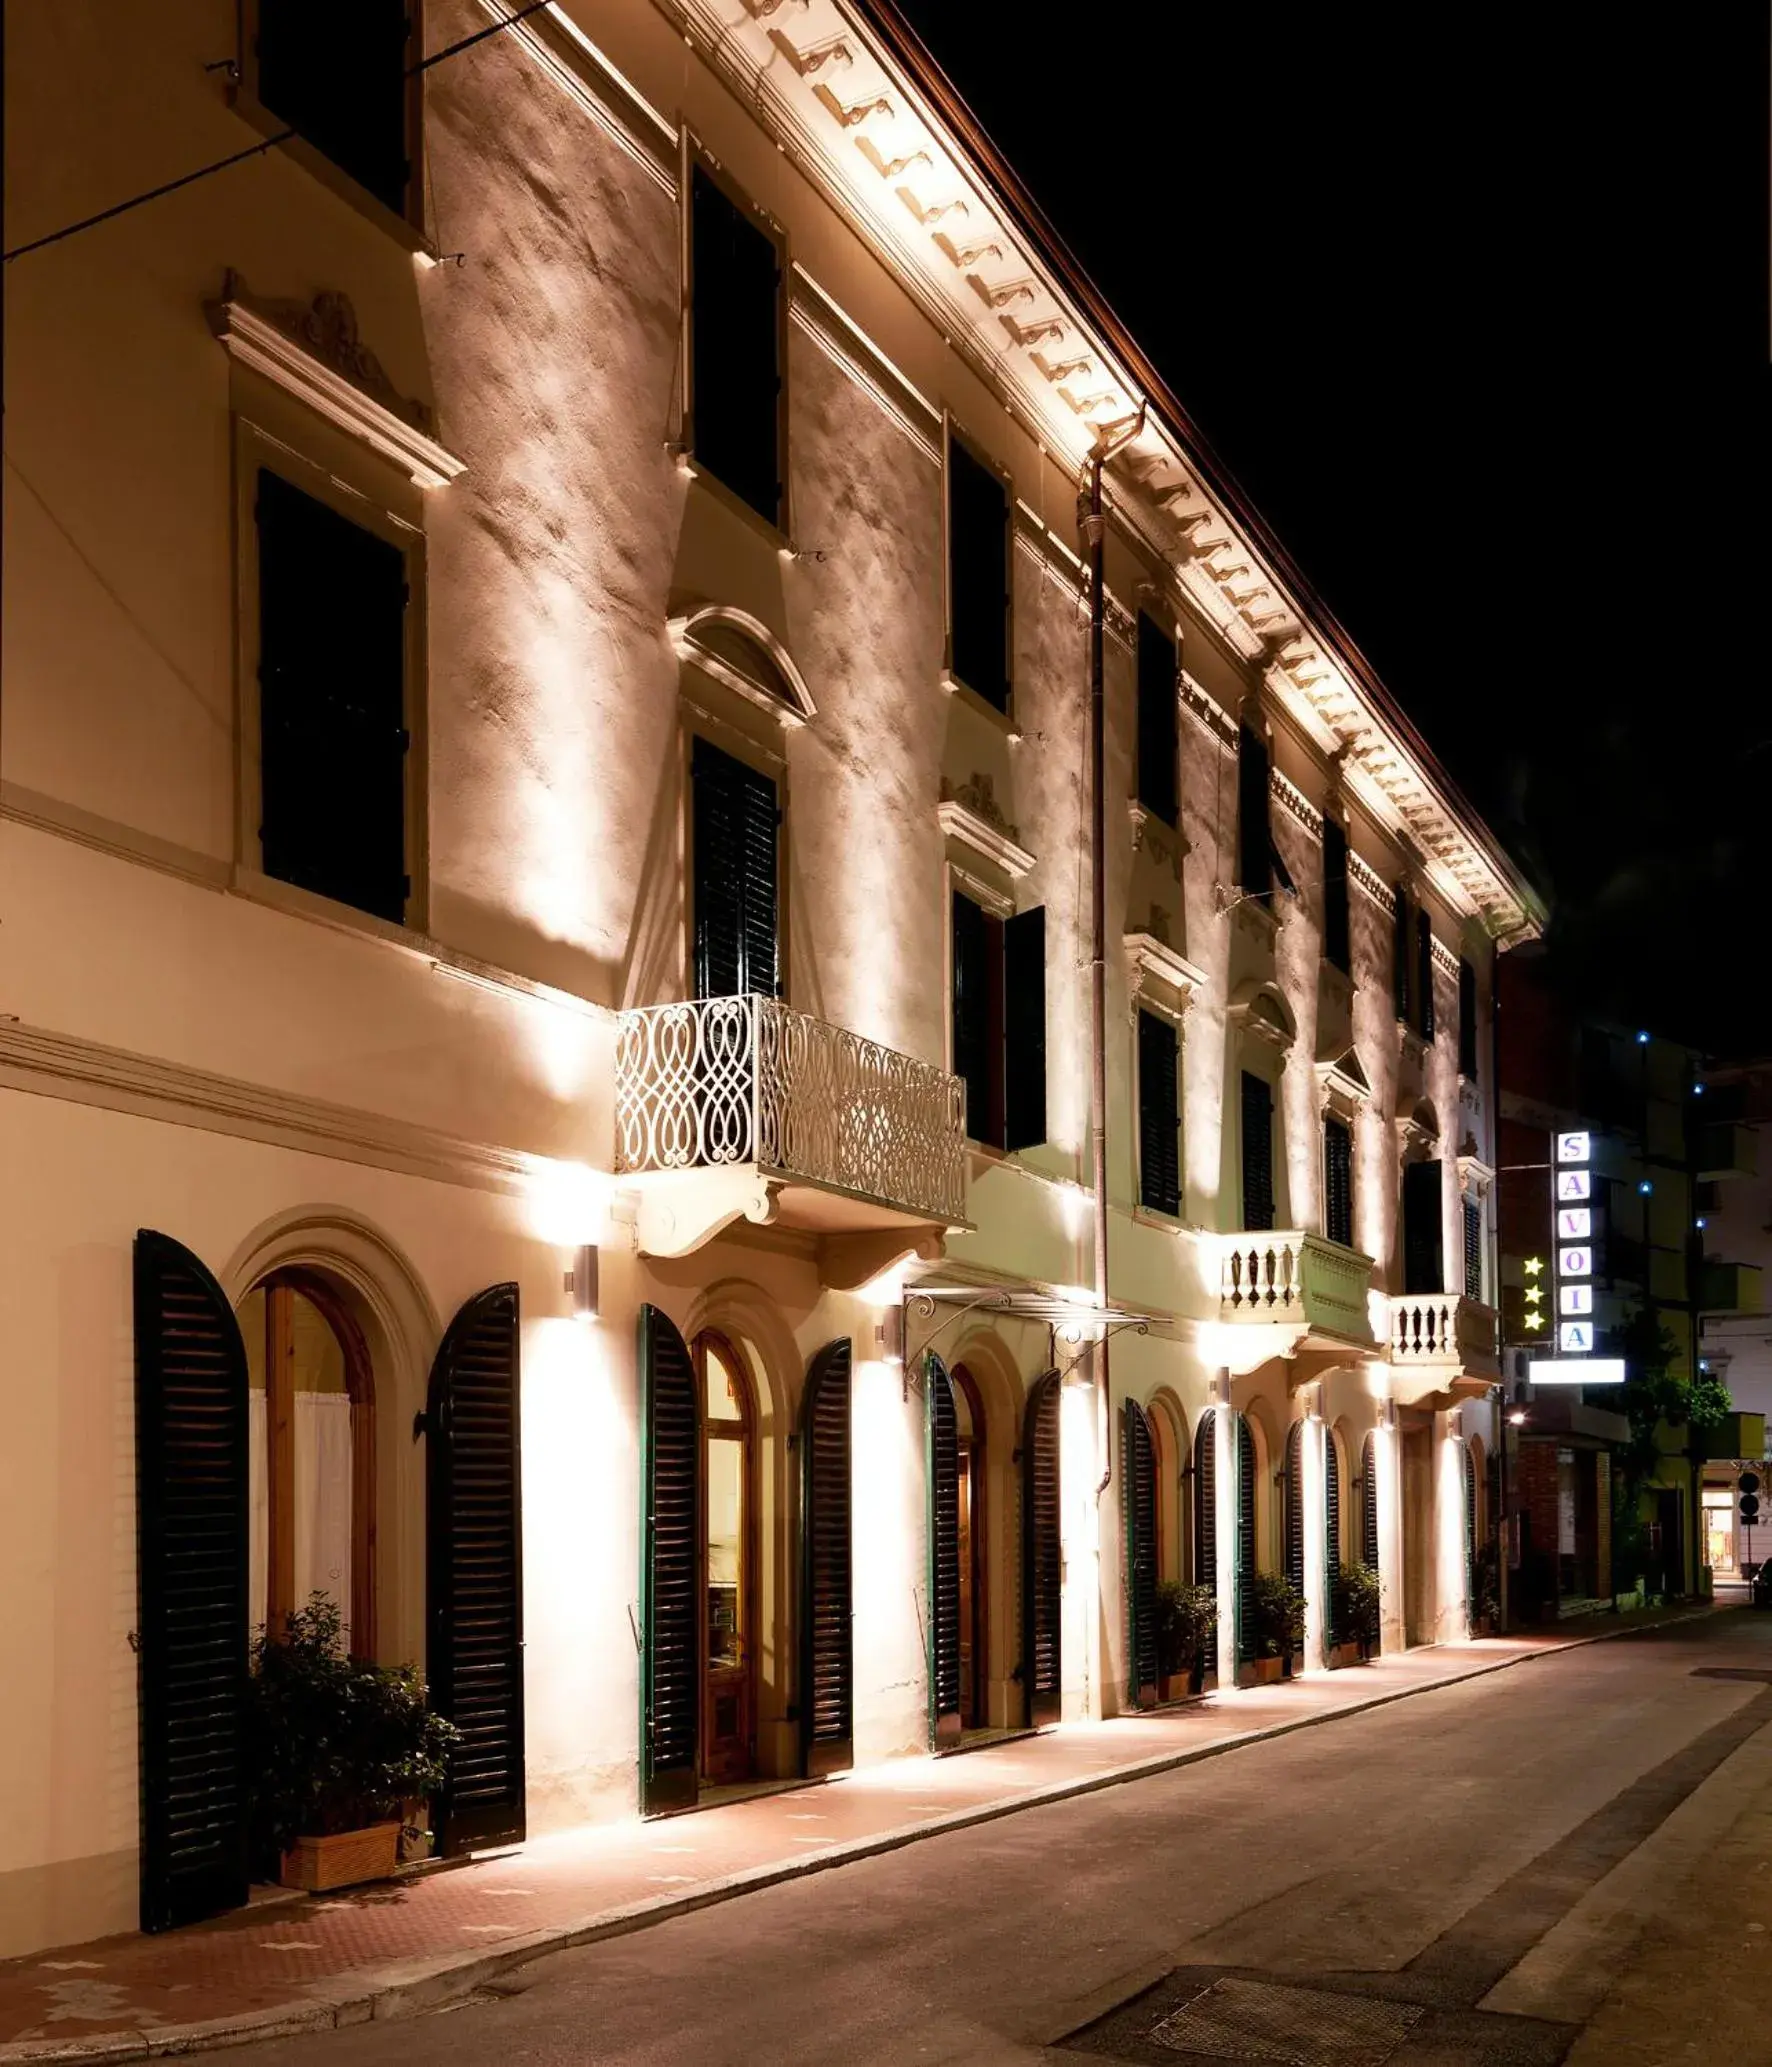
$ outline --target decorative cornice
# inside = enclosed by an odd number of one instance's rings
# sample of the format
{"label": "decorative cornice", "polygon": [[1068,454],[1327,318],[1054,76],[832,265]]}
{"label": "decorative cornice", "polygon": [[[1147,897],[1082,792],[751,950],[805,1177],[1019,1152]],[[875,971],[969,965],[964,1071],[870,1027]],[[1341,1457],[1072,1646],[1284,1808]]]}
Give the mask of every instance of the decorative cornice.
{"label": "decorative cornice", "polygon": [[1387,917],[1395,919],[1396,901],[1394,892],[1360,856],[1350,848],[1348,854],[1348,870],[1350,882],[1359,888]]}
{"label": "decorative cornice", "polygon": [[792,269],[790,285],[790,318],[850,380],[860,387],[924,458],[939,469],[942,464],[942,417],[939,408],[922,395],[797,262]]}
{"label": "decorative cornice", "polygon": [[1354,1048],[1350,1047],[1336,1057],[1317,1062],[1314,1066],[1322,1109],[1350,1120],[1371,1101],[1372,1086]]}
{"label": "decorative cornice", "polygon": [[1452,948],[1440,939],[1438,935],[1433,935],[1431,942],[1432,961],[1441,971],[1456,980],[1459,974],[1460,958]]}
{"label": "decorative cornice", "polygon": [[[666,625],[677,658],[695,667],[767,713],[782,725],[797,728],[816,717],[817,709],[805,680],[782,644],[763,622],[734,606],[700,603],[670,616]],[[715,643],[723,631],[753,653],[758,672],[750,673]]]}
{"label": "decorative cornice", "polygon": [[1276,769],[1271,772],[1270,785],[1272,793],[1290,814],[1314,836],[1321,839],[1323,827],[1323,814],[1291,781]]}
{"label": "decorative cornice", "polygon": [[[1149,931],[1129,932],[1123,936],[1123,947],[1128,957],[1131,995],[1134,1003],[1148,1002],[1178,1018],[1184,1015],[1196,996],[1209,982],[1208,974],[1191,963],[1166,941]],[[1173,1004],[1148,988],[1153,982],[1173,993]]]}
{"label": "decorative cornice", "polygon": [[1239,1031],[1286,1053],[1293,1047],[1297,1031],[1296,1020],[1282,991],[1273,982],[1252,979],[1239,986],[1227,1009],[1226,1018]]}
{"label": "decorative cornice", "polygon": [[483,12],[494,21],[508,24],[505,32],[570,99],[666,193],[675,196],[677,189],[677,128],[642,97],[577,27],[563,9],[553,5],[515,20],[519,0],[479,0]]}
{"label": "decorative cornice", "polygon": [[255,297],[237,272],[229,269],[220,301],[205,306],[211,329],[229,356],[284,388],[342,430],[398,465],[420,488],[441,488],[463,472],[466,465],[434,440],[429,412],[422,403],[398,393],[375,356],[361,341],[352,304],[344,293],[322,290],[311,303]]}
{"label": "decorative cornice", "polygon": [[943,832],[1016,879],[1026,876],[1035,865],[1037,857],[1019,844],[1019,828],[1008,819],[995,798],[991,775],[975,771],[969,781],[955,789],[943,780],[941,799],[936,810]]}

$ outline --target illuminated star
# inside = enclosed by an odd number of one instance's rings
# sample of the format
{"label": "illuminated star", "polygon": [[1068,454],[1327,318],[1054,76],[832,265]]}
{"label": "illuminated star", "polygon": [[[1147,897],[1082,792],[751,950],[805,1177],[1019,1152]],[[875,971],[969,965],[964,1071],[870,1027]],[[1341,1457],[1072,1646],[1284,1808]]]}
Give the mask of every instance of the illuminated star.
{"label": "illuminated star", "polygon": [[1542,1273],[1544,1260],[1540,1257],[1531,1257],[1524,1260],[1523,1267],[1526,1276],[1536,1276]]}
{"label": "illuminated star", "polygon": [[1524,1325],[1529,1329],[1538,1329],[1544,1326],[1544,1317],[1542,1313],[1532,1312],[1524,1315]]}

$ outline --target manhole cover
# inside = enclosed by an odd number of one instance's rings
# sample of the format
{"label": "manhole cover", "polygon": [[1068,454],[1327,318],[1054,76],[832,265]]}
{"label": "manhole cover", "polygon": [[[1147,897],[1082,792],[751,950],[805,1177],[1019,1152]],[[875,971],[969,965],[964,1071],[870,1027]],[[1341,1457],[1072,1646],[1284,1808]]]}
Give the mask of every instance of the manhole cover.
{"label": "manhole cover", "polygon": [[1422,2007],[1224,1977],[1158,2023],[1149,2035],[1151,2042],[1174,2051],[1223,2059],[1286,2063],[1284,2067],[1382,2067],[1424,2013]]}

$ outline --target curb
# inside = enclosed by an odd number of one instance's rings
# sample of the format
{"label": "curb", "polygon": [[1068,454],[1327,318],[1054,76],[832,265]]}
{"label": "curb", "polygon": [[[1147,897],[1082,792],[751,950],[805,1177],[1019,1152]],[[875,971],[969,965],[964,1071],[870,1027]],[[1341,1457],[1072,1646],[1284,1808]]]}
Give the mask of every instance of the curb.
{"label": "curb", "polygon": [[1187,1749],[1158,1755],[952,1812],[939,1818],[847,1841],[819,1853],[774,1861],[711,1880],[699,1888],[593,1913],[580,1921],[504,1940],[496,1949],[384,1967],[370,1980],[355,1975],[320,1984],[302,2003],[191,2025],[61,2042],[15,2041],[0,2045],[0,2067],[39,2063],[61,2067],[172,2057],[418,2014],[465,1995],[542,1956],[631,1934],[740,1896],[913,1845],[919,1841],[1190,1766],[1244,1748],[1453,1688],[1597,1643],[1659,1632],[1718,1612],[1710,1604],[1651,1624],[1622,1620],[1619,1628],[1593,1632],[1484,1664],[1454,1678],[1389,1690],[1329,1711],[1272,1723]]}

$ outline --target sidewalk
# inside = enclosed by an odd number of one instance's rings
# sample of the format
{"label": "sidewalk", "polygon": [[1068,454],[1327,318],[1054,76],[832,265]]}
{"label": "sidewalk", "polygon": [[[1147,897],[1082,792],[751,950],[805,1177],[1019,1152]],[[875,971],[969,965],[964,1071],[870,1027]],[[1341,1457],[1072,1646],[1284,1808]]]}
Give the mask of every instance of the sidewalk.
{"label": "sidewalk", "polygon": [[1690,1610],[1571,1624],[1540,1634],[1414,1651],[1360,1667],[1096,1724],[1076,1724],[951,1757],[901,1759],[826,1781],[657,1822],[628,1821],[538,1839],[511,1855],[339,1895],[267,1900],[218,1920],[149,1939],[133,1934],[0,1963],[0,2062],[140,2058],[415,2011],[464,1992],[538,1953],[621,1933],[753,1889],[1047,1801],[1083,1793],[1602,1638],[1686,1618]]}

